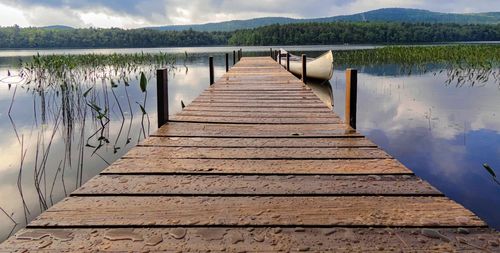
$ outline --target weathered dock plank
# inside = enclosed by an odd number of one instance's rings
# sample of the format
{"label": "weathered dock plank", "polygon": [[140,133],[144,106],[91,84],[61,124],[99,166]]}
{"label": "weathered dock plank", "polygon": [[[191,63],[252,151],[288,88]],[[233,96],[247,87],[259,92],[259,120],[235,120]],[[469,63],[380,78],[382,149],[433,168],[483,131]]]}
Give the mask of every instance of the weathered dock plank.
{"label": "weathered dock plank", "polygon": [[[341,228],[323,227],[319,228],[259,227],[249,227],[245,228],[231,227],[216,228],[212,227],[178,227],[174,228],[119,228],[109,229],[103,228],[81,229],[24,229],[17,234],[18,240],[15,236],[1,246],[4,251],[16,251],[25,252],[40,251],[73,252],[77,251],[94,252],[205,252],[295,252],[303,251],[316,252],[451,252],[455,251],[464,252],[493,252],[497,247],[488,246],[488,242],[498,241],[498,236],[487,229],[481,228],[467,228],[468,234],[457,234],[457,230],[452,228],[430,229],[424,230],[420,228],[375,228],[368,230],[364,228]],[[428,235],[437,233],[443,238],[433,238]],[[43,237],[38,240],[32,239]]]}
{"label": "weathered dock plank", "polygon": [[152,226],[190,226],[194,225],[203,226],[350,226],[373,227],[399,227],[403,226],[414,227],[448,227],[453,226],[471,227],[486,226],[486,224],[469,211],[456,203],[444,197],[420,197],[408,196],[402,197],[382,196],[300,197],[302,196],[284,197],[250,196],[244,197],[210,197],[130,196],[97,197],[88,196],[67,198],[43,213],[29,224],[33,227],[69,227],[73,226],[86,227],[103,227],[124,226],[135,227],[147,225]]}
{"label": "weathered dock plank", "polygon": [[331,117],[304,118],[290,117],[257,117],[233,116],[229,117],[219,116],[201,116],[179,115],[171,117],[171,121],[185,122],[210,123],[234,123],[257,124],[338,124],[342,122],[339,118]]}
{"label": "weathered dock plank", "polygon": [[271,147],[298,147],[296,148],[313,147],[319,148],[328,147],[335,147],[340,148],[357,147],[376,148],[377,146],[371,141],[366,138],[283,138],[226,138],[204,137],[193,138],[187,137],[183,138],[175,137],[151,137],[141,142],[140,146],[173,147],[237,147],[246,148]]}
{"label": "weathered dock plank", "polygon": [[131,149],[123,158],[139,158],[148,157],[154,159],[195,159],[199,158],[214,159],[285,159],[289,160],[298,159],[308,160],[327,159],[387,159],[392,157],[380,149],[376,148],[318,148],[314,147],[308,148],[279,148],[273,147],[247,148],[236,148],[232,147],[228,148],[220,147],[213,148],[199,147],[148,147],[140,146]]}
{"label": "weathered dock plank", "polygon": [[228,113],[237,112],[252,112],[256,113],[263,112],[272,113],[270,112],[277,113],[328,113],[332,112],[327,108],[321,107],[302,108],[296,107],[266,107],[268,108],[262,107],[239,107],[217,106],[212,106],[208,107],[201,105],[190,105],[183,110],[183,112],[224,112]]}
{"label": "weathered dock plank", "polygon": [[353,137],[363,137],[350,127],[344,124],[287,124],[273,125],[251,124],[217,124],[205,123],[201,124],[195,123],[188,123],[170,122],[167,127],[161,128],[151,136],[178,137],[246,137],[265,138],[288,137],[337,137],[346,138]]}
{"label": "weathered dock plank", "polygon": [[363,196],[372,195],[382,196],[413,195],[435,196],[442,194],[428,184],[415,176],[403,175],[387,177],[375,175],[352,176],[332,175],[304,175],[296,176],[284,175],[280,176],[274,175],[261,176],[249,175],[215,175],[211,176],[201,175],[117,175],[102,175],[96,177],[74,192],[71,196],[94,195],[199,195],[209,196],[213,195],[218,196],[257,195],[255,196],[278,195],[294,196],[299,195],[359,195]]}
{"label": "weathered dock plank", "polygon": [[487,228],[484,222],[464,207],[449,199],[357,131],[344,123],[301,82],[268,57],[242,58],[242,60],[169,122],[67,198],[49,209],[0,246],[0,251],[41,251],[58,252],[62,251],[205,252],[274,252],[278,251],[355,252],[390,251],[409,252],[498,251],[499,233]]}
{"label": "weathered dock plank", "polygon": [[229,159],[150,159],[146,158],[120,159],[102,172],[104,173],[127,174],[133,173],[140,174],[176,174],[176,173],[231,174],[307,174],[319,175],[324,174],[409,174],[413,173],[395,159],[337,160],[302,160],[298,159],[290,160],[277,160],[247,159],[241,160]]}

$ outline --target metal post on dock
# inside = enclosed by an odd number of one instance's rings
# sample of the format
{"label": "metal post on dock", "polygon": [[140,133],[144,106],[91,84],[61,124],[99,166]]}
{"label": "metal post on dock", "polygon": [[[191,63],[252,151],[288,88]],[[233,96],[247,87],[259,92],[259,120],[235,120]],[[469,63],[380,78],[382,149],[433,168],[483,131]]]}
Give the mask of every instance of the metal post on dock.
{"label": "metal post on dock", "polygon": [[210,85],[214,84],[214,66],[213,57],[209,57],[209,64],[210,80]]}
{"label": "metal post on dock", "polygon": [[159,128],[164,125],[168,123],[169,119],[169,114],[168,91],[168,69],[157,69],[157,108],[158,126]]}
{"label": "metal post on dock", "polygon": [[302,82],[305,83],[306,83],[307,69],[307,56],[304,54],[302,54]]}
{"label": "metal post on dock", "polygon": [[239,49],[238,60],[239,61],[240,61],[243,55],[242,54],[242,49]]}
{"label": "metal post on dock", "polygon": [[236,52],[237,51],[233,50],[233,65],[237,64],[236,63]]}
{"label": "metal post on dock", "polygon": [[287,52],[286,57],[286,67],[287,71],[290,71],[290,53]]}
{"label": "metal post on dock", "polygon": [[274,49],[270,48],[270,57],[273,58],[273,50]]}
{"label": "metal post on dock", "polygon": [[351,126],[352,128],[356,129],[356,121],[357,99],[357,69],[346,69],[346,95],[345,102],[346,100],[345,115],[345,122]]}
{"label": "metal post on dock", "polygon": [[227,53],[225,54],[225,58],[226,72],[230,71],[229,70],[229,53]]}
{"label": "metal post on dock", "polygon": [[278,60],[280,67],[282,63],[282,59],[281,55],[282,57],[281,53],[281,49],[278,54],[279,60]]}

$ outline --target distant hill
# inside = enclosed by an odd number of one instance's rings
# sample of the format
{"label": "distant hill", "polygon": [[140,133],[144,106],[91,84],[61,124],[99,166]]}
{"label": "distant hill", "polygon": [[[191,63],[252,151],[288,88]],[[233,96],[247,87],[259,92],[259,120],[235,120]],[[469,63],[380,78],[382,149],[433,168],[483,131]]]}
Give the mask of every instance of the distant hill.
{"label": "distant hill", "polygon": [[275,24],[285,24],[300,23],[317,22],[322,23],[344,21],[363,21],[410,22],[415,23],[419,22],[432,23],[447,23],[470,24],[496,24],[500,23],[500,12],[476,13],[466,13],[462,14],[454,13],[443,13],[417,9],[395,8],[384,8],[351,15],[347,15],[309,19],[299,19],[280,17],[268,17],[245,20],[237,20],[213,23],[190,25],[178,25],[154,27],[147,27],[151,29],[166,31],[178,31],[191,29],[197,31],[230,31],[253,28]]}
{"label": "distant hill", "polygon": [[42,29],[53,30],[67,30],[74,29],[73,27],[61,25],[51,25],[53,26],[49,26],[41,27]]}

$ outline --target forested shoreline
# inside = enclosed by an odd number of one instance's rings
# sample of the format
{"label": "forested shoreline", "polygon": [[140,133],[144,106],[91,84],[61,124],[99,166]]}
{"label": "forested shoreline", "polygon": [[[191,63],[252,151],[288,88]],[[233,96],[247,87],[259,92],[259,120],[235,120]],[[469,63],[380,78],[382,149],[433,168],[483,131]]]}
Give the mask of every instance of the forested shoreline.
{"label": "forested shoreline", "polygon": [[500,24],[492,25],[417,23],[371,22],[335,22],[333,23],[310,23],[279,25],[273,25],[251,29],[240,30],[232,32],[200,32],[191,30],[181,31],[160,31],[149,29],[138,29],[126,30],[117,28],[105,29],[94,28],[78,29],[58,29],[7,27],[0,27],[0,48],[122,48],[145,47],[211,46],[236,45],[250,46],[255,45],[302,45],[343,44],[347,43],[364,44],[375,43],[379,44],[430,43],[465,41],[500,41]]}

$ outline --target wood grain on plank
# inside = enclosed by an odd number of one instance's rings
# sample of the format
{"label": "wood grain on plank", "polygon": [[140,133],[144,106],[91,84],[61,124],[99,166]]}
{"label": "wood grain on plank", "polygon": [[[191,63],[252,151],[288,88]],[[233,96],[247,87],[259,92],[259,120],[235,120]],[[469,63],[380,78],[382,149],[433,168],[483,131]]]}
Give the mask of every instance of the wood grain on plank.
{"label": "wood grain on plank", "polygon": [[188,122],[211,123],[234,123],[257,124],[338,124],[343,122],[338,118],[329,118],[325,117],[319,118],[308,118],[286,117],[244,117],[206,116],[195,116],[183,115],[179,114],[170,118],[172,122],[178,121],[181,122]]}
{"label": "wood grain on plank", "polygon": [[[161,228],[69,229],[23,229],[15,236],[0,245],[0,251],[10,251],[31,252],[35,251],[66,252],[82,251],[89,252],[141,252],[145,251],[158,252],[174,252],[178,251],[195,252],[296,252],[300,251],[321,252],[453,252],[475,252],[479,251],[496,252],[499,248],[485,242],[494,242],[499,240],[499,233],[485,228],[468,228],[468,234],[457,234],[456,229],[450,228],[431,229],[411,228],[355,228],[339,227],[309,228],[265,227],[245,228],[225,227],[219,228],[187,227]],[[426,236],[424,231],[429,231],[443,236],[435,238]]]}
{"label": "wood grain on plank", "polygon": [[181,123],[172,122],[160,128],[151,136],[173,136],[171,137],[182,136],[209,137],[254,137],[258,138],[269,137],[346,137],[344,138],[361,136],[355,130],[344,124],[307,124],[273,125],[229,124],[209,124]]}
{"label": "wood grain on plank", "polygon": [[217,86],[216,84],[216,86],[208,88],[208,90],[215,91],[296,91],[309,90],[309,88],[302,88],[298,87],[296,88],[292,87],[286,88],[271,88],[264,86],[266,85],[260,86],[250,86],[235,87],[227,86],[221,85],[223,86]]}
{"label": "wood grain on plank", "polygon": [[280,109],[289,108],[314,108],[329,109],[325,104],[321,102],[315,103],[305,103],[301,104],[283,103],[266,104],[262,103],[219,103],[213,102],[209,103],[203,102],[192,102],[189,106],[206,107],[228,107],[232,108],[236,107],[251,108],[282,108]]}
{"label": "wood grain on plank", "polygon": [[210,90],[206,90],[200,95],[252,95],[256,96],[265,95],[277,95],[292,96],[309,95],[314,94],[312,90],[289,91],[285,90],[271,91],[224,91]]}
{"label": "wood grain on plank", "polygon": [[393,176],[366,175],[356,176],[309,175],[293,176],[284,175],[280,176],[270,175],[266,176],[234,175],[140,175],[102,175],[94,178],[72,193],[72,196],[107,194],[119,195],[124,194],[130,195],[134,194],[149,195],[157,194],[170,195],[287,195],[292,196],[308,194],[333,195],[440,195],[440,192],[427,183],[414,176],[405,175]]}
{"label": "wood grain on plank", "polygon": [[306,138],[302,139],[292,138],[198,138],[196,137],[192,138],[186,137],[182,138],[178,137],[149,137],[140,143],[140,146],[167,146],[176,147],[180,146],[203,147],[273,147],[355,147],[377,147],[374,143],[366,138]]}
{"label": "wood grain on plank", "polygon": [[193,100],[193,102],[206,103],[254,103],[259,102],[257,103],[271,104],[276,103],[280,104],[284,103],[305,104],[315,104],[320,102],[322,101],[318,98],[308,98],[286,99],[277,98],[271,99],[257,99],[237,98],[235,99],[231,98],[213,99],[197,98]]}
{"label": "wood grain on plank", "polygon": [[212,106],[208,107],[204,106],[189,105],[183,109],[183,112],[191,111],[196,112],[229,112],[227,113],[234,112],[255,112],[260,113],[258,112],[279,113],[285,112],[292,113],[329,113],[332,111],[326,107],[322,108],[301,108],[297,107],[291,108],[273,108],[255,107],[251,108],[243,107],[220,107]]}
{"label": "wood grain on plank", "polygon": [[189,111],[182,111],[176,115],[183,116],[211,117],[237,117],[260,118],[292,118],[303,119],[322,118],[339,119],[339,117],[332,113],[326,112],[319,113],[311,112],[298,112],[300,113],[294,112],[209,112],[205,111],[201,112]]}
{"label": "wood grain on plank", "polygon": [[50,208],[35,219],[29,226],[49,226],[53,227],[76,226],[153,226],[186,226],[190,225],[207,226],[319,226],[377,226],[390,227],[411,226],[424,227],[428,226],[443,227],[451,227],[485,226],[484,222],[477,218],[473,213],[445,197],[378,197],[372,196],[360,197],[248,197],[126,197],[112,196],[114,197],[69,197]]}
{"label": "wood grain on plank", "polygon": [[173,174],[177,173],[228,174],[312,174],[314,175],[319,174],[413,174],[410,170],[394,159],[351,160],[259,160],[251,159],[243,160],[227,159],[221,160],[215,159],[153,159],[144,158],[140,159],[120,159],[104,170],[103,173],[126,174],[132,173],[151,174],[157,174],[166,173]]}
{"label": "wood grain on plank", "polygon": [[231,147],[227,148],[181,147],[159,147],[139,146],[133,148],[122,157],[127,158],[143,158],[147,157],[151,159],[195,159],[199,158],[212,159],[383,159],[392,158],[387,153],[377,148],[318,148],[314,147],[308,148],[270,148],[266,147],[254,148],[235,148]]}
{"label": "wood grain on plank", "polygon": [[308,99],[318,99],[314,95],[308,94],[292,96],[293,95],[268,95],[250,96],[242,94],[208,94],[206,95],[202,95],[198,96],[199,99],[210,100],[231,99],[237,99],[258,100],[274,100],[278,99],[285,100]]}

